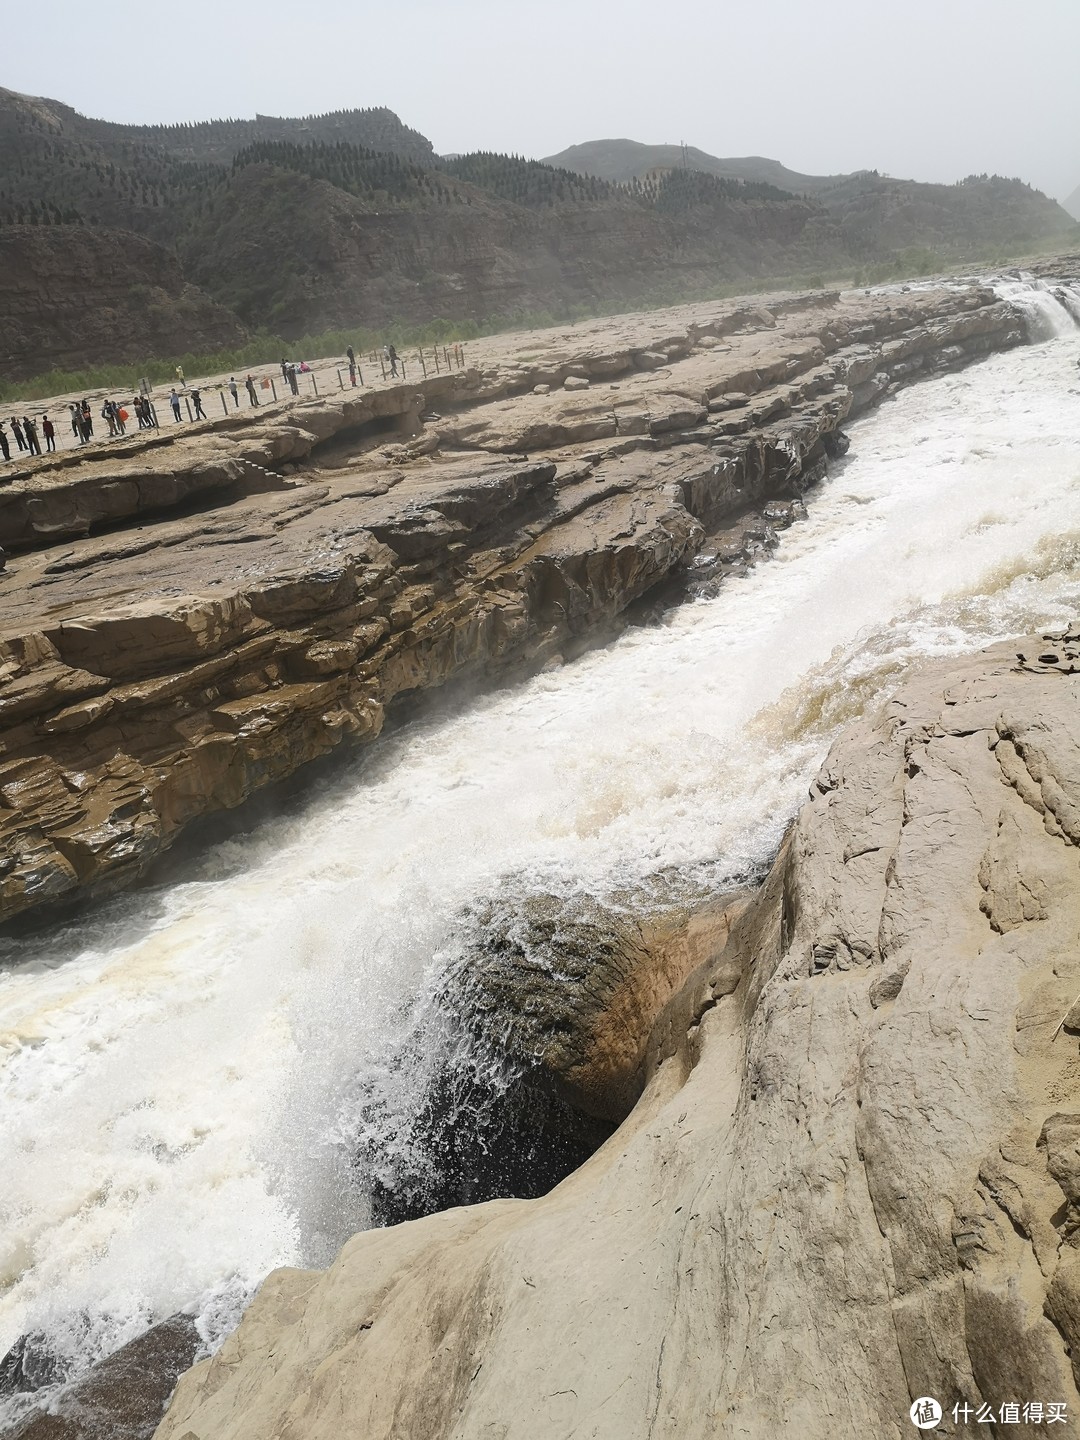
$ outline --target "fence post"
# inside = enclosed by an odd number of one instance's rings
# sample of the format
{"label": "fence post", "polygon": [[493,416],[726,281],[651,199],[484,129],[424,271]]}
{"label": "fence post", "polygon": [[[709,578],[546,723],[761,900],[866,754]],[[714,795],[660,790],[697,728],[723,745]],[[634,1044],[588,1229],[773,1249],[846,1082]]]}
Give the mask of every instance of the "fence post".
{"label": "fence post", "polygon": [[277,399],[276,388],[274,377],[272,375],[268,378],[270,379],[270,384],[274,401],[278,400]]}
{"label": "fence post", "polygon": [[433,355],[437,374],[441,373],[440,369],[439,360],[438,349],[437,345],[433,345]]}
{"label": "fence post", "polygon": [[379,362],[382,374],[382,379],[385,381],[387,377],[386,374],[385,361],[381,351],[379,354]]}
{"label": "fence post", "polygon": [[228,416],[227,402],[226,402],[224,389],[218,392],[219,394],[223,409],[223,413]]}
{"label": "fence post", "polygon": [[339,388],[343,391],[345,387],[344,386],[342,377],[342,373],[340,369],[337,369],[337,374],[339,381]]}
{"label": "fence post", "polygon": [[189,422],[193,419],[190,401],[186,393],[184,398]]}
{"label": "fence post", "polygon": [[362,370],[358,364],[357,367],[357,373],[359,380],[360,386],[363,387],[365,383],[363,377]]}
{"label": "fence post", "polygon": [[311,372],[311,377],[314,393],[318,396],[318,388],[316,378],[314,371]]}
{"label": "fence post", "polygon": [[401,377],[403,381],[407,378],[406,373],[406,368],[405,361],[399,357],[400,361],[401,371]]}
{"label": "fence post", "polygon": [[422,348],[421,347],[418,352],[424,378],[427,377],[426,367],[424,363]]}
{"label": "fence post", "polygon": [[444,357],[447,371],[451,369],[450,362],[449,352],[446,346],[444,346]]}

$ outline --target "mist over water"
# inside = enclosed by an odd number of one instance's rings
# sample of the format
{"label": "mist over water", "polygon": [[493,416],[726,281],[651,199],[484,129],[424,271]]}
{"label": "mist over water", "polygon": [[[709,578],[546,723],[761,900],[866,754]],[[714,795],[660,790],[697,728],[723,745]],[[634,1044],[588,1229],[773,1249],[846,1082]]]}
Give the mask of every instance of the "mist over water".
{"label": "mist over water", "polygon": [[606,894],[665,873],[688,885],[724,884],[765,867],[836,731],[926,658],[969,651],[1001,637],[1066,624],[1080,611],[1080,382],[1077,296],[1023,289],[1021,303],[1067,335],[910,388],[852,429],[853,451],[811,495],[809,518],[786,533],[775,557],[710,600],[691,603],[572,664],[473,702],[461,712],[408,725],[315,787],[301,810],[213,848],[185,882],[126,897],[87,920],[7,947],[0,979],[0,1355],[23,1332],[38,1332],[83,1365],[181,1307],[196,1308],[208,1343],[217,1340],[252,1287],[277,1264],[324,1264],[347,1235],[367,1221],[364,1176],[351,1166],[357,1122],[349,1103],[368,1066],[380,1098],[381,1162],[392,1184],[396,1150],[427,1077],[384,1062],[415,1028],[415,1008],[452,952],[461,909],[511,884],[559,894]]}

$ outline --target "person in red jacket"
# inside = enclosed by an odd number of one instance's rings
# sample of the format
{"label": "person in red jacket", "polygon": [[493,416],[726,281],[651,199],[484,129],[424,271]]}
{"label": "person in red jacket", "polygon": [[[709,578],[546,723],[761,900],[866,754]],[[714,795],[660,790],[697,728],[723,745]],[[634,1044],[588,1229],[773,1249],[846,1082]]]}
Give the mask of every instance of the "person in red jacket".
{"label": "person in red jacket", "polygon": [[47,414],[42,414],[42,433],[45,439],[47,452],[54,452],[56,448],[55,441],[55,429]]}

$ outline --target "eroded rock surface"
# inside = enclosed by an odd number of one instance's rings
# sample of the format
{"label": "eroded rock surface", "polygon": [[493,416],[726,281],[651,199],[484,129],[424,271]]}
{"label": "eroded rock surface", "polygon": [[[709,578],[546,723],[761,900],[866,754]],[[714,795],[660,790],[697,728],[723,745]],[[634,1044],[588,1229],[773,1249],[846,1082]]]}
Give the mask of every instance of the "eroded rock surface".
{"label": "eroded rock surface", "polygon": [[1033,639],[923,671],[878,716],[855,724],[831,751],[764,887],[656,1023],[649,1046],[650,1083],[630,1118],[584,1167],[541,1200],[493,1202],[354,1237],[327,1273],[274,1273],[221,1353],[184,1375],[156,1440],[334,1440],[344,1434],[400,1440],[529,1440],[813,1436],[907,1436],[912,1397],[936,1395],[951,1434],[953,1404],[973,1406],[965,1434],[984,1434],[973,1407],[1031,1400],[1067,1404],[1072,1434],[1080,1401],[1073,1359],[1079,1352],[1080,1055],[1077,1037],[1080,799],[1080,638]]}
{"label": "eroded rock surface", "polygon": [[343,744],[374,740],[390,707],[423,690],[554,658],[606,632],[631,603],[691,562],[712,534],[710,577],[763,555],[798,512],[797,497],[844,447],[840,423],[904,382],[1023,339],[1017,316],[988,290],[974,288],[885,297],[789,296],[657,312],[492,342],[493,363],[411,384],[245,412],[33,461],[0,492],[0,544],[12,553],[0,580],[0,918],[130,883],[194,818],[231,807]]}

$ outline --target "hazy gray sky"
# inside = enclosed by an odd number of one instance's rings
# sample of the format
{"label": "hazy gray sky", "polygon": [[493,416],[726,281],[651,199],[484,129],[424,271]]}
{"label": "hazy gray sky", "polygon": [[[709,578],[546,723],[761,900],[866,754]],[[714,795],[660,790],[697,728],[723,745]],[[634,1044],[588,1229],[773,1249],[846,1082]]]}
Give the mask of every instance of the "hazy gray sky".
{"label": "hazy gray sky", "polygon": [[825,173],[875,167],[895,175],[947,182],[981,170],[1020,175],[1060,199],[1080,183],[1080,0],[910,0],[889,6],[877,0],[763,0],[735,5],[718,0],[548,0],[526,5],[496,0],[345,0],[315,5],[289,0],[184,0],[183,4],[98,12],[75,0],[48,0],[28,44],[8,47],[4,85],[63,100],[86,114],[124,121],[171,121],[262,113],[295,114],[385,103],[445,152],[485,148],[542,156],[587,139],[621,136],[652,142],[686,142],[722,156],[767,155],[803,172]]}

